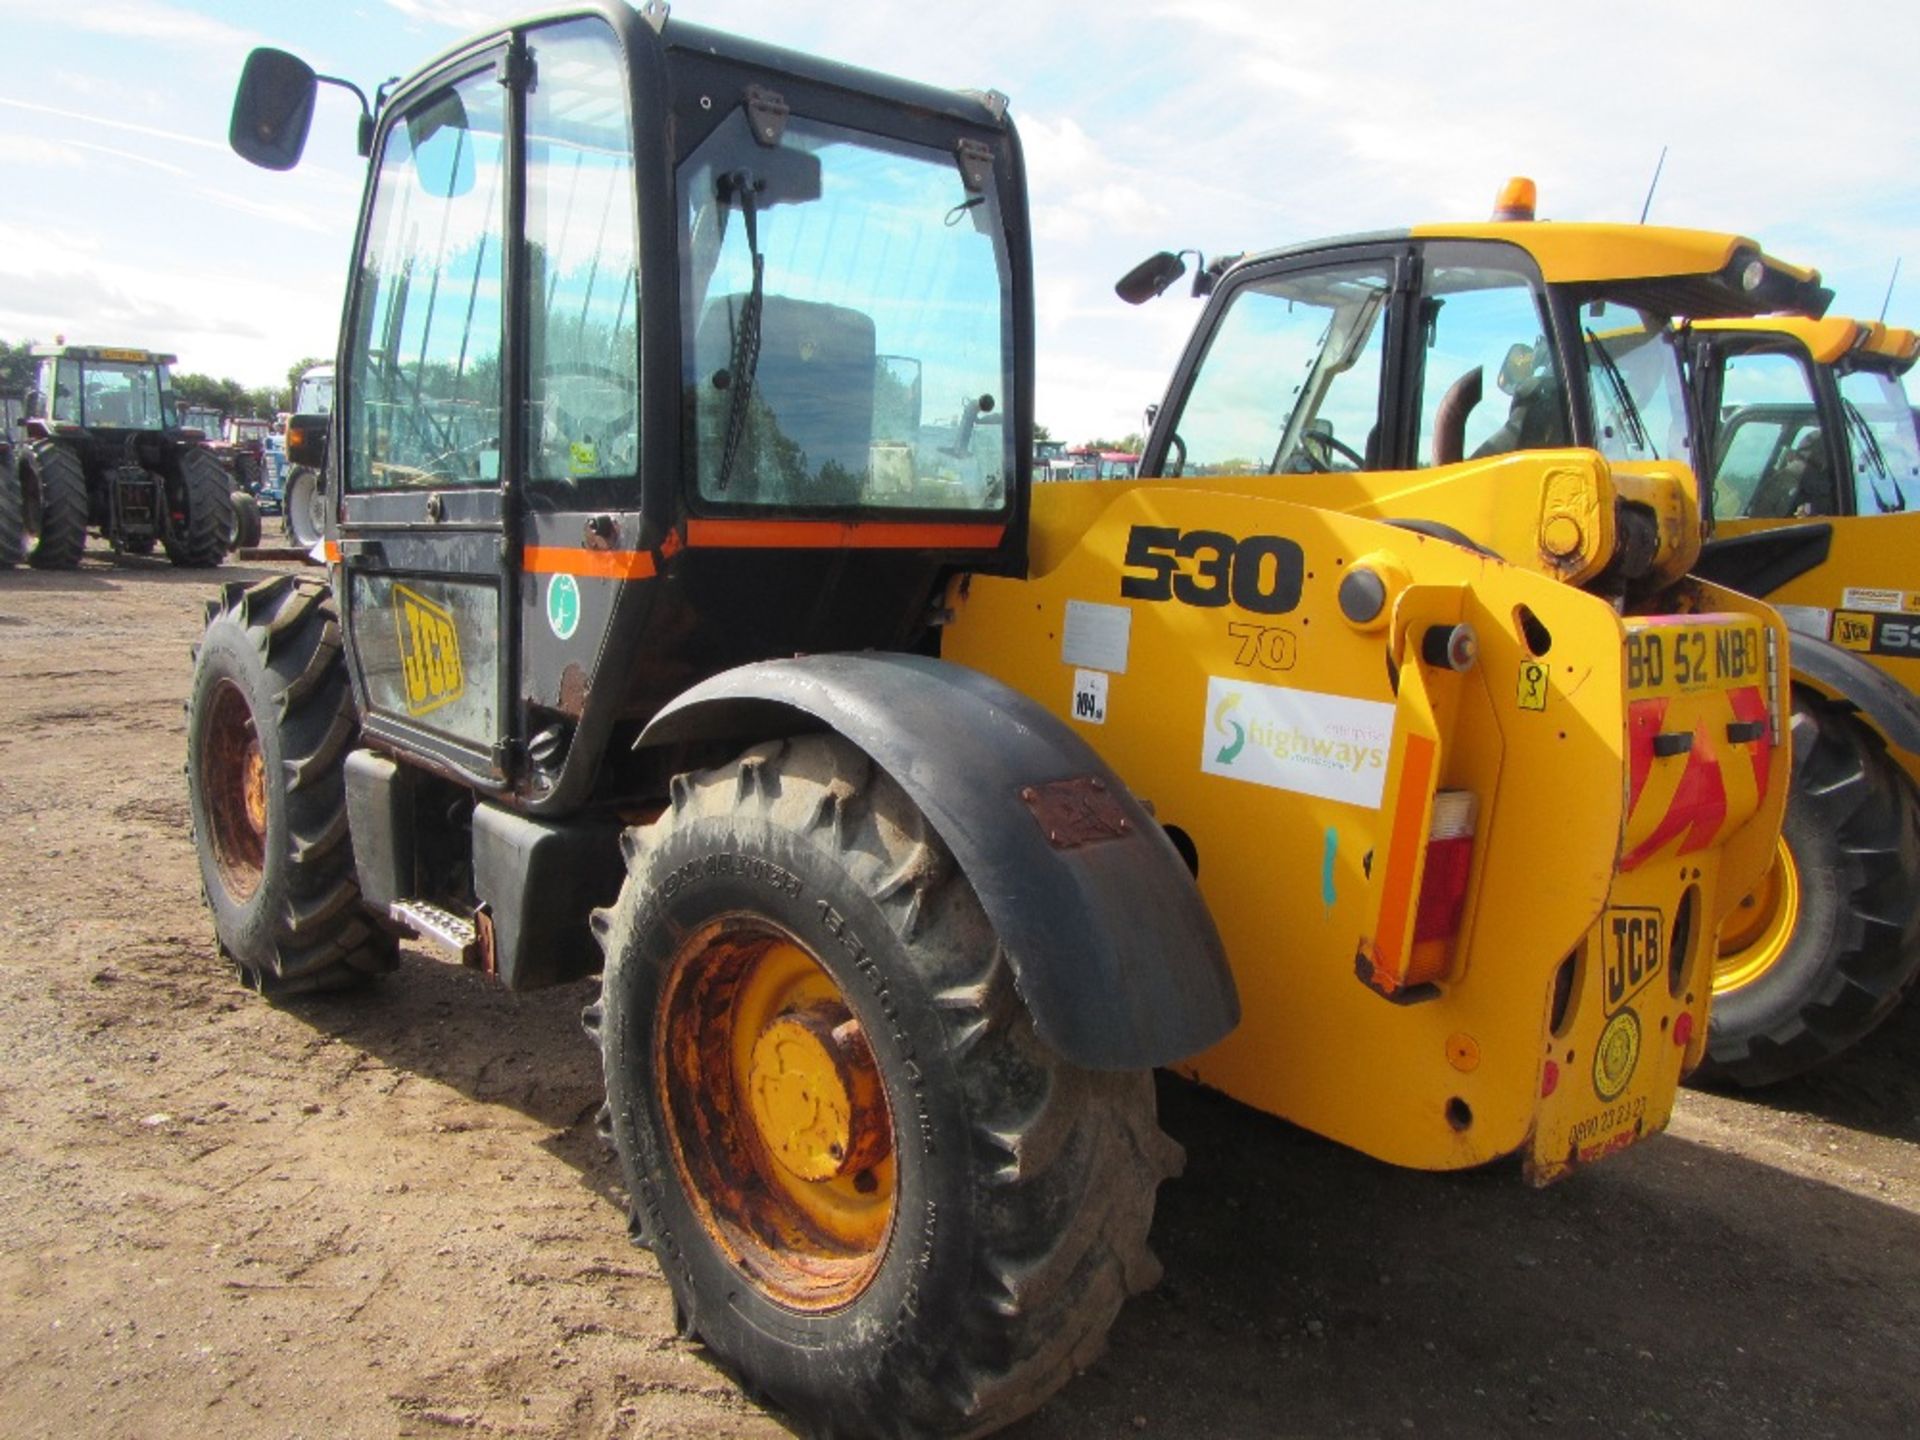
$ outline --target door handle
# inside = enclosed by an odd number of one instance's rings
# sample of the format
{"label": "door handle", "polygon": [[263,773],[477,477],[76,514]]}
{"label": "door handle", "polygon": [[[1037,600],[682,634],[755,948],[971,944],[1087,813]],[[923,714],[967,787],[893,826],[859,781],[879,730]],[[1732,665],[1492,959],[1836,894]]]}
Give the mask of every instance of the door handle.
{"label": "door handle", "polygon": [[426,504],[426,517],[431,521],[437,522],[443,519],[445,508],[442,496],[437,493],[429,494]]}

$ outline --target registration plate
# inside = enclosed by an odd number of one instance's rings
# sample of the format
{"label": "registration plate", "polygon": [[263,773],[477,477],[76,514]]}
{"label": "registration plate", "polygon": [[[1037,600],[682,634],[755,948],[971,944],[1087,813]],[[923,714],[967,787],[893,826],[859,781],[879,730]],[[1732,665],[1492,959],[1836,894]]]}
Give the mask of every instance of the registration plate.
{"label": "registration plate", "polygon": [[1627,634],[1627,689],[1635,697],[1685,694],[1766,682],[1767,652],[1763,627],[1743,618],[1703,622],[1663,622],[1637,626]]}

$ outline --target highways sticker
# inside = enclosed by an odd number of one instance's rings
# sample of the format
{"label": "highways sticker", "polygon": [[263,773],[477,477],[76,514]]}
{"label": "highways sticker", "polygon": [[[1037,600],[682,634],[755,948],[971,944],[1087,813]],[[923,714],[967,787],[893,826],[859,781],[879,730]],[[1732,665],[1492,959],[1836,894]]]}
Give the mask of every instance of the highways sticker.
{"label": "highways sticker", "polygon": [[1216,676],[1209,679],[1201,761],[1203,773],[1376,809],[1380,807],[1393,736],[1394,705]]}
{"label": "highways sticker", "polygon": [[1071,714],[1073,719],[1090,724],[1104,724],[1106,719],[1109,677],[1105,672],[1081,669],[1075,671]]}
{"label": "highways sticker", "polygon": [[555,637],[563,642],[570,639],[577,629],[580,617],[580,595],[577,583],[571,574],[559,573],[552,576],[548,583],[546,595],[546,615],[549,626]]}
{"label": "highways sticker", "polygon": [[1641,1028],[1636,1013],[1629,1007],[1620,1011],[1611,1018],[1602,1031],[1595,1053],[1593,1068],[1594,1091],[1602,1101],[1612,1101],[1626,1089],[1637,1067],[1641,1043]]}

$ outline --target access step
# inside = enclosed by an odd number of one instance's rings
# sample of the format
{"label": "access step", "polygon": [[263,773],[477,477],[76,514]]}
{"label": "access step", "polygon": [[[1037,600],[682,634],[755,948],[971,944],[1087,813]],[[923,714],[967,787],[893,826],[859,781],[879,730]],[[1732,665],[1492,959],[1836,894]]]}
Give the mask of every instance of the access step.
{"label": "access step", "polygon": [[389,908],[390,917],[421,938],[446,951],[466,965],[477,965],[480,960],[479,934],[474,921],[425,900],[409,899],[393,902]]}

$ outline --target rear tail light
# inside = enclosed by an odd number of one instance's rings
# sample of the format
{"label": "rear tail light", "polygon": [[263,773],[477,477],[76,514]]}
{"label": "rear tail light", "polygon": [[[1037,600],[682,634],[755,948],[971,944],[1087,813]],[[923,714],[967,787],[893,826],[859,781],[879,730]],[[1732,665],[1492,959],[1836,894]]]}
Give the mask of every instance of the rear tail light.
{"label": "rear tail light", "polygon": [[1463,790],[1440,790],[1435,796],[1414,924],[1413,947],[1405,983],[1411,985],[1430,983],[1446,974],[1465,909],[1472,862],[1478,804],[1475,793]]}

